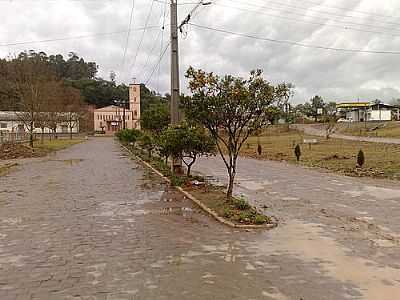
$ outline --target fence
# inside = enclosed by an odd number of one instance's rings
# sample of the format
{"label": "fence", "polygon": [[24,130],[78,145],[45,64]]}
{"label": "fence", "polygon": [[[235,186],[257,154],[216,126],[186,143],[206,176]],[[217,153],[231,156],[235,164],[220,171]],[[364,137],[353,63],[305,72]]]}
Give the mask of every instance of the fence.
{"label": "fence", "polygon": [[13,143],[20,143],[24,142],[29,141],[29,134],[25,132],[10,132],[0,131],[0,144],[12,142]]}

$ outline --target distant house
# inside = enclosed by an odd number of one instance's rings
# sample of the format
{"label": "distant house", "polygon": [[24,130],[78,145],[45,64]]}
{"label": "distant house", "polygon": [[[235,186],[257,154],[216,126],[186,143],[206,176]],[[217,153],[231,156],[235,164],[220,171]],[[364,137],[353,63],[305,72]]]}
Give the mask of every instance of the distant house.
{"label": "distant house", "polygon": [[394,117],[397,118],[399,114],[399,108],[391,105],[379,102],[372,102],[374,103],[366,102],[346,102],[344,103],[338,103],[337,108],[338,114],[350,122],[362,122],[385,121],[391,121]]}
{"label": "distant house", "polygon": [[[0,133],[21,133],[28,132],[29,130],[22,120],[22,116],[26,113],[23,112],[7,111],[0,111]],[[34,122],[34,133],[37,134],[46,133],[44,134],[55,133],[59,134],[62,133],[70,133],[71,130],[73,134],[79,132],[79,121],[77,116],[77,120],[73,122],[67,122],[68,119],[72,113],[64,112],[59,112],[57,117],[56,126],[56,132],[54,132],[47,126],[43,128],[43,133],[41,127],[38,122]],[[39,113],[44,119],[48,113],[44,112]]]}
{"label": "distant house", "polygon": [[129,108],[125,109],[119,106],[113,105],[101,108],[94,110],[94,129],[95,133],[103,133],[107,135],[112,135],[124,128],[129,129],[140,129],[140,84],[131,84],[129,87]]}

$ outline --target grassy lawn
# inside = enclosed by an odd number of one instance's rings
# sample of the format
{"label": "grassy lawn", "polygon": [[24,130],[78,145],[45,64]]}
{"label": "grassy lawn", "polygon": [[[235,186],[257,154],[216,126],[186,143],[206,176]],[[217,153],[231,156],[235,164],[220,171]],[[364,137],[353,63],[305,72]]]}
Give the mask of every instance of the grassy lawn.
{"label": "grassy lawn", "polygon": [[55,139],[51,140],[45,140],[43,144],[41,144],[40,140],[36,141],[35,140],[34,147],[36,149],[38,149],[48,153],[49,152],[58,151],[80,143],[84,141],[83,139],[71,139],[73,140],[67,139],[61,139],[53,140]]}
{"label": "grassy lawn", "polygon": [[340,133],[356,136],[379,137],[400,138],[400,122],[382,122],[378,123],[356,123],[342,124],[342,129],[341,127]]}
{"label": "grassy lawn", "polygon": [[[273,128],[265,130],[259,137],[251,137],[242,149],[241,155],[254,158],[283,161],[287,161],[291,163],[297,163],[294,153],[294,148],[296,144],[300,144],[302,154],[300,164],[307,166],[324,168],[330,170],[340,173],[353,176],[369,176],[396,179],[400,179],[400,145],[394,145],[351,141],[336,139],[332,139],[326,140],[325,138],[306,135],[294,130],[285,130]],[[361,149],[365,152],[365,164],[363,168],[357,168],[356,163],[357,152]],[[318,144],[312,145],[310,150],[308,145],[303,144],[303,139],[318,139]],[[262,153],[259,157],[257,151],[258,140],[262,147]]]}

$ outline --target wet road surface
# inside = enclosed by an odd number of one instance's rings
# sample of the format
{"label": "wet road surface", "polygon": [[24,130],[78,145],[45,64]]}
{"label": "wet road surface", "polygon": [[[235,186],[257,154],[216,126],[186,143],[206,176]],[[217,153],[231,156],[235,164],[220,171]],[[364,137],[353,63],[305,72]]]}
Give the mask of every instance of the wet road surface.
{"label": "wet road surface", "polygon": [[[286,251],[305,261],[320,261],[319,266],[323,269],[322,273],[336,279],[359,287],[361,292],[360,299],[398,299],[392,295],[400,295],[400,189],[399,182],[346,177],[278,162],[240,158],[235,193],[243,195],[262,211],[276,216],[280,221],[279,229],[271,235],[279,235],[278,245],[273,245],[271,249]],[[201,160],[194,169],[203,174],[213,175],[212,179],[222,183],[227,183],[226,168],[218,157]],[[319,299],[317,296],[310,299]]]}
{"label": "wet road surface", "polygon": [[[319,212],[317,191],[306,191],[313,197],[295,199],[289,192],[303,189],[302,184],[288,181],[280,183],[284,189],[273,193],[267,180],[282,180],[265,168],[262,185],[253,179],[246,181],[248,175],[240,174],[241,190],[263,197],[254,197],[258,204],[267,203],[271,208],[267,209],[282,218],[282,224],[277,230],[244,232],[230,229],[215,222],[141,166],[125,155],[116,142],[108,138],[98,138],[74,146],[51,157],[29,161],[0,179],[0,299],[100,299],[104,300],[131,299],[273,299],[281,300],[348,299],[394,300],[393,296],[400,293],[398,249],[379,236],[384,247],[360,241],[357,233],[353,249],[351,232],[337,226],[340,222],[334,217],[332,222],[322,222],[336,212],[335,200],[331,202],[324,215]],[[221,165],[214,160],[202,161],[202,167],[220,175]],[[362,200],[363,190],[352,194],[354,186],[341,187],[356,202]],[[397,200],[386,196],[382,203],[393,201],[389,216],[396,214],[395,205]],[[340,231],[350,242],[340,239],[334,230]],[[369,209],[360,204],[367,213],[360,216],[370,217]],[[398,229],[387,224],[391,234]],[[321,189],[314,185],[318,192],[329,193]],[[287,197],[278,201],[283,194]]]}

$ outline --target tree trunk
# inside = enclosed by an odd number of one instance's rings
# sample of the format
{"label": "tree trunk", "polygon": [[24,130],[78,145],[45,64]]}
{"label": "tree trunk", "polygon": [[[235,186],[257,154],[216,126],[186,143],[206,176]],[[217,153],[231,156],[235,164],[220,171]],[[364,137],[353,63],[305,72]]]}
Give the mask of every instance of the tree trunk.
{"label": "tree trunk", "polygon": [[73,127],[70,126],[70,140],[74,139],[73,138],[73,132],[72,134]]}
{"label": "tree trunk", "polygon": [[29,135],[29,144],[32,149],[34,147],[33,138],[33,130],[34,124],[33,126],[33,122],[34,121],[30,122]]}
{"label": "tree trunk", "polygon": [[227,193],[227,199],[229,202],[232,198],[233,192],[233,188],[234,184],[235,174],[232,172],[230,172],[229,175],[229,181]]}
{"label": "tree trunk", "polygon": [[42,131],[41,138],[41,144],[44,144],[44,129],[42,126],[41,131]]}

